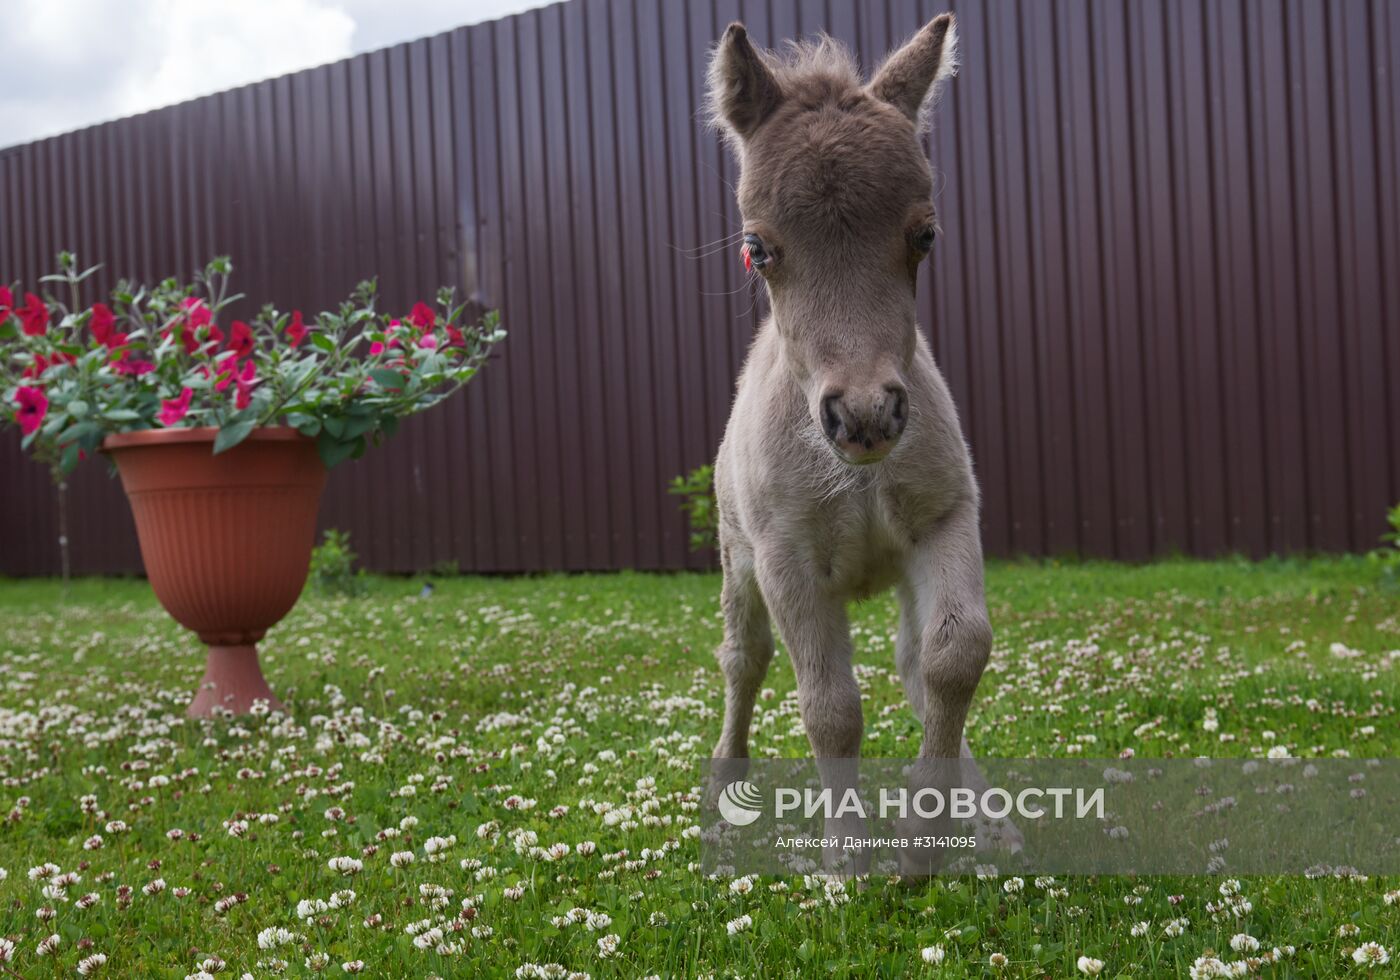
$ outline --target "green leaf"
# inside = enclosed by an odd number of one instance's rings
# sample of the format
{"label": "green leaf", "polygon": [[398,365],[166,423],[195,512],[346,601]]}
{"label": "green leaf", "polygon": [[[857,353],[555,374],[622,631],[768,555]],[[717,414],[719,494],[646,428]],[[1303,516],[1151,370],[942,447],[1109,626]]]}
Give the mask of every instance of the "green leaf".
{"label": "green leaf", "polygon": [[90,410],[88,403],[80,399],[74,399],[68,403],[67,407],[69,414],[76,418],[82,418],[86,417]]}
{"label": "green leaf", "polygon": [[127,421],[137,421],[141,416],[137,412],[127,409],[114,409],[106,412],[104,416],[107,420],[120,422]]}
{"label": "green leaf", "polygon": [[100,431],[99,425],[91,421],[82,421],[70,426],[58,436],[58,443],[65,444],[87,438]]}
{"label": "green leaf", "polygon": [[323,442],[328,435],[332,441],[338,441],[344,436],[345,423],[343,419],[333,417],[329,417],[322,420],[324,432],[322,436]]}
{"label": "green leaf", "polygon": [[81,448],[76,442],[68,445],[64,448],[61,459],[60,464],[62,470],[65,474],[73,471],[79,461],[79,456]]}
{"label": "green leaf", "polygon": [[217,454],[227,451],[245,440],[257,425],[257,419],[253,417],[229,423],[220,428],[214,442],[213,453]]}
{"label": "green leaf", "polygon": [[335,342],[328,336],[322,333],[314,332],[309,335],[310,342],[319,349],[328,353],[333,352],[336,348]]}
{"label": "green leaf", "polygon": [[347,439],[360,437],[375,427],[377,419],[371,417],[354,417],[348,420],[345,426],[343,437]]}
{"label": "green leaf", "polygon": [[370,371],[371,376],[377,384],[386,389],[395,389],[404,387],[405,379],[401,372],[387,368],[375,368]]}
{"label": "green leaf", "polygon": [[318,451],[324,463],[329,469],[349,458],[356,449],[356,441],[341,441],[327,432],[323,431],[318,441]]}

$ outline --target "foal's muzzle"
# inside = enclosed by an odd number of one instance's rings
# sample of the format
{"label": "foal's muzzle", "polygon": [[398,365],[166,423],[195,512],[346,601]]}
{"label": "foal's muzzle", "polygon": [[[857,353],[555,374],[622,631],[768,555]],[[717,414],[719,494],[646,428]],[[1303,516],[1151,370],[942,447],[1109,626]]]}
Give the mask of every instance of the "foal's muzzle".
{"label": "foal's muzzle", "polygon": [[849,463],[861,465],[877,462],[885,457],[895,445],[905,428],[908,416],[908,398],[906,389],[898,383],[891,383],[879,388],[862,392],[833,390],[826,393],[820,402],[821,422],[824,432],[840,456]]}

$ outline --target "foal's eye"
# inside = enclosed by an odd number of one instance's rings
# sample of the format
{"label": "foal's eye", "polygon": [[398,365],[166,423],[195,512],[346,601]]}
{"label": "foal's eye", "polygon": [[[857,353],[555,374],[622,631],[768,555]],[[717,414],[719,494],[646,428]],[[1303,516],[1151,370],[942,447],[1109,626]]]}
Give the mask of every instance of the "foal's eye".
{"label": "foal's eye", "polygon": [[921,253],[927,253],[932,250],[936,237],[936,231],[932,225],[928,225],[915,232],[913,239],[913,244],[916,250]]}
{"label": "foal's eye", "polygon": [[754,234],[745,234],[742,250],[746,269],[755,268],[761,270],[769,263],[769,256],[760,238]]}

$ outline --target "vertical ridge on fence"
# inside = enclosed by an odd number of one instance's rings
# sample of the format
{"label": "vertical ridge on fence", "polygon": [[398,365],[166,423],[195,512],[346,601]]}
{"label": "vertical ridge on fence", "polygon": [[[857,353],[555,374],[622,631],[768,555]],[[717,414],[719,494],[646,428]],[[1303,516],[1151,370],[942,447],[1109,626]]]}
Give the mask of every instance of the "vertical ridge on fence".
{"label": "vertical ridge on fence", "polygon": [[[573,0],[0,152],[0,280],[33,288],[61,247],[107,265],[93,285],[105,291],[121,277],[187,276],[214,253],[232,253],[240,291],[285,308],[322,309],[377,273],[383,305],[398,312],[445,281],[476,309],[499,308],[510,337],[465,395],[405,427],[388,445],[332,474],[321,525],[346,528],[367,566],[398,572],[450,564],[472,571],[699,567],[666,482],[714,456],[741,361],[765,306],[738,266],[737,169],[700,112],[710,47],[729,21],[742,18],[763,45],[823,30],[853,48],[866,70],[943,8],[959,16],[964,62],[926,137],[942,231],[932,262],[918,273],[918,313],[957,402],[983,490],[984,539],[989,553],[1117,556],[1359,550],[1373,545],[1400,484],[1400,100],[1400,12],[1383,0],[946,0],[692,0]],[[56,572],[56,512],[48,475],[23,457],[13,432],[0,439],[0,575]],[[129,510],[101,465],[87,465],[70,480],[74,566],[80,574],[140,570]]]}

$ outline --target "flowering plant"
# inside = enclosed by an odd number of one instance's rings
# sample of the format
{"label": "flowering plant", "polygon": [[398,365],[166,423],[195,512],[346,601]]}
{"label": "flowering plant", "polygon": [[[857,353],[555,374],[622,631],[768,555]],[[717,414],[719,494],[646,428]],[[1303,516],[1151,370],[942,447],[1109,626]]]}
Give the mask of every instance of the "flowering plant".
{"label": "flowering plant", "polygon": [[112,433],[161,427],[217,426],[214,453],[234,447],[260,426],[286,424],[315,439],[327,466],[362,455],[367,446],[394,432],[399,419],[431,407],[468,382],[482,366],[492,346],[505,336],[493,311],[472,326],[460,323],[464,305],[455,305],[451,288],[439,289],[435,305],[419,302],[401,319],[376,310],[376,283],[364,281],[339,308],[310,317],[266,306],[250,320],[222,320],[241,295],[229,295],[230,260],[217,257],[187,285],[169,278],[151,289],[122,280],[106,302],[82,306],[83,283],[98,267],[79,272],[76,257],[66,252],[59,256],[60,273],[40,279],[67,294],[58,298],[0,286],[0,422],[13,421],[23,433],[23,446],[62,475]]}

